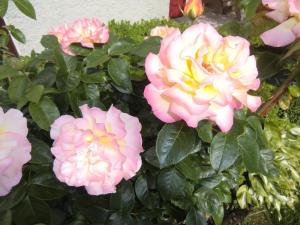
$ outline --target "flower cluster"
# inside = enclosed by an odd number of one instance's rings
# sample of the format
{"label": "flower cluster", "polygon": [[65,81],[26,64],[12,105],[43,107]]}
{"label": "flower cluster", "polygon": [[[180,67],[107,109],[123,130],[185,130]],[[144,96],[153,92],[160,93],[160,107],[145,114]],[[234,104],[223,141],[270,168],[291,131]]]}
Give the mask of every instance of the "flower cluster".
{"label": "flower cluster", "polygon": [[143,151],[141,133],[141,125],[137,118],[131,116],[120,111],[113,106],[106,112],[96,108],[89,108],[86,104],[80,107],[83,117],[75,119],[74,117],[67,115],[61,116],[52,124],[50,134],[54,142],[51,152],[55,157],[53,169],[56,175],[59,180],[66,183],[71,186],[84,186],[89,194],[94,195],[113,193],[116,191],[116,186],[123,178],[128,179],[134,176],[141,166],[141,160],[140,153]]}
{"label": "flower cluster", "polygon": [[64,25],[55,29],[50,32],[50,34],[56,36],[58,40],[61,45],[62,49],[65,53],[71,55],[75,55],[70,51],[69,46],[73,43],[81,43],[82,46],[89,48],[93,48],[95,43],[100,43],[102,44],[107,42],[109,38],[109,32],[107,27],[102,24],[99,20],[95,19],[83,19],[81,20],[76,20],[72,26]]}
{"label": "flower cluster", "polygon": [[265,15],[274,20],[280,24],[274,28],[263,33],[261,36],[262,39],[265,44],[275,47],[282,47],[288,45],[293,42],[300,37],[300,0],[263,0],[262,3],[269,8],[273,10]]}
{"label": "flower cluster", "polygon": [[181,34],[179,30],[172,33],[162,40],[160,50],[158,54],[151,53],[146,57],[145,68],[148,79],[151,83],[147,85],[144,91],[144,95],[148,102],[151,106],[154,114],[163,121],[169,123],[184,119],[189,127],[197,127],[199,121],[206,119],[213,121],[218,125],[223,132],[227,132],[232,126],[233,122],[233,113],[234,109],[239,109],[246,105],[253,112],[260,106],[261,102],[260,97],[252,96],[246,93],[250,90],[257,90],[259,86],[260,82],[257,78],[258,74],[255,57],[250,55],[249,48],[249,42],[241,37],[235,37],[231,36],[225,37],[220,36],[214,28],[208,24],[201,23],[190,27]]}
{"label": "flower cluster", "polygon": [[28,162],[31,158],[30,152],[31,150],[31,145],[26,137],[28,132],[27,125],[27,121],[19,110],[15,109],[10,109],[5,114],[0,106],[0,197],[8,194],[13,186],[17,185],[20,181],[22,176],[22,168],[24,164]]}

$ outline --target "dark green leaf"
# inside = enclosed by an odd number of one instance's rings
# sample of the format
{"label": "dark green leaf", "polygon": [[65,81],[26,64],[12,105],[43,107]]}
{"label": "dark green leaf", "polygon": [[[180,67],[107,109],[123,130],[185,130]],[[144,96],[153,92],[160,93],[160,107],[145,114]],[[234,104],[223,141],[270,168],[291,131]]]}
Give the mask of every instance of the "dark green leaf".
{"label": "dark green leaf", "polygon": [[257,64],[258,69],[260,78],[263,80],[265,80],[277,74],[282,68],[282,67],[279,62],[279,59],[280,55],[273,53],[269,51],[264,51],[266,52],[261,52],[256,54]]}
{"label": "dark green leaf", "polygon": [[0,17],[2,17],[2,19],[5,15],[7,11],[8,7],[8,0],[1,0],[0,3]]}
{"label": "dark green leaf", "polygon": [[11,81],[8,90],[8,95],[11,101],[15,103],[17,103],[21,98],[25,96],[25,92],[27,87],[27,84],[28,82],[26,77],[22,76],[23,77],[18,77]]}
{"label": "dark green leaf", "polygon": [[74,89],[79,85],[80,81],[80,74],[78,71],[74,71],[69,74],[58,73],[56,79],[56,83],[59,90],[64,91],[70,91]]}
{"label": "dark green leaf", "polygon": [[112,79],[115,84],[119,87],[120,87],[122,92],[127,93],[131,93],[133,89],[132,88],[131,80],[130,80],[128,72],[128,62],[122,59],[118,58],[112,58],[109,62],[108,67],[108,71],[109,75]]}
{"label": "dark green leaf", "polygon": [[81,74],[81,78],[80,76],[82,82],[87,83],[98,83],[102,84],[103,83],[107,80],[106,75],[105,73],[101,72],[95,72],[97,73],[89,74]]}
{"label": "dark green leaf", "polygon": [[26,94],[25,96],[29,101],[34,103],[38,103],[44,92],[44,86],[42,85],[34,85],[32,86],[31,86],[29,90]]}
{"label": "dark green leaf", "polygon": [[161,38],[157,37],[149,37],[142,43],[133,49],[130,53],[137,56],[144,58],[145,57],[151,52],[155,54],[158,53],[159,47],[160,49],[160,44]]}
{"label": "dark green leaf", "polygon": [[206,120],[202,120],[204,121],[200,121],[197,128],[198,135],[202,140],[203,141],[209,143],[210,143],[213,137],[212,126],[211,122]]}
{"label": "dark green leaf", "polygon": [[261,170],[261,166],[260,161],[261,163],[260,154],[260,150],[258,145],[256,141],[256,136],[255,132],[251,129],[247,127],[246,126],[244,133],[237,138],[238,143],[241,149],[244,163],[249,172],[262,172]]}
{"label": "dark green leaf", "polygon": [[196,149],[196,135],[193,129],[187,127],[181,122],[170,124],[165,124],[159,133],[157,138],[156,147],[156,153],[158,157],[160,163],[160,167],[162,168],[178,163],[189,155],[196,152],[200,150],[200,147]]}
{"label": "dark green leaf", "polygon": [[193,190],[193,186],[183,178],[181,174],[175,169],[168,169],[166,170],[162,170],[159,175],[158,178],[157,183],[158,189],[161,194],[162,197],[167,199],[172,200],[180,199],[181,200],[188,197],[192,194]]}
{"label": "dark green leaf", "polygon": [[150,204],[147,202],[149,199],[149,193],[147,181],[146,177],[143,175],[142,175],[138,177],[135,183],[135,192],[137,197],[142,204],[146,205]]}
{"label": "dark green leaf", "polygon": [[149,149],[143,154],[143,157],[146,161],[147,162],[151,165],[157,168],[160,168],[160,166],[157,155],[155,149],[155,147],[153,147]]}
{"label": "dark green leaf", "polygon": [[0,212],[2,212],[10,209],[14,207],[19,204],[19,202],[23,200],[26,194],[26,187],[24,186],[16,186],[18,187],[14,187],[11,192],[7,195],[2,197],[0,197]]}
{"label": "dark green leaf", "polygon": [[13,0],[13,1],[18,9],[25,15],[33,19],[36,19],[36,14],[34,8],[31,3],[27,0]]}
{"label": "dark green leaf", "polygon": [[128,214],[119,213],[115,213],[111,215],[108,221],[107,225],[134,225],[135,223],[135,222],[132,217]]}
{"label": "dark green leaf", "polygon": [[32,118],[37,124],[39,127],[47,131],[48,131],[50,126],[54,121],[56,119],[60,116],[58,109],[54,102],[49,98],[48,97],[44,97],[39,103],[30,103],[29,107],[29,111]]}
{"label": "dark green leaf", "polygon": [[200,212],[194,209],[190,210],[186,218],[186,225],[207,225],[207,223],[205,219],[203,217]]}
{"label": "dark green leaf", "polygon": [[101,65],[109,60],[109,56],[108,56],[106,51],[103,49],[95,49],[88,55],[86,59],[87,67],[95,67]]}
{"label": "dark green leaf", "polygon": [[76,55],[84,56],[88,56],[91,52],[91,49],[90,48],[86,48],[82,46],[79,44],[71,44],[69,47],[69,48],[73,54],[74,53]]}
{"label": "dark green leaf", "polygon": [[8,211],[0,212],[0,219],[1,225],[11,225],[12,223],[12,215],[11,210],[6,210]]}
{"label": "dark green leaf", "polygon": [[117,189],[117,193],[111,195],[110,200],[110,206],[112,209],[124,211],[130,211],[133,209],[135,202],[135,198],[134,189],[132,183],[129,181],[124,181],[119,185]]}
{"label": "dark green leaf", "polygon": [[47,65],[49,66],[45,66],[44,70],[43,70],[39,73],[38,73],[33,82],[37,84],[43,85],[45,87],[52,87],[56,80],[56,75],[57,71],[55,66],[53,65]]}
{"label": "dark green leaf", "polygon": [[44,48],[53,49],[59,49],[60,47],[60,45],[56,36],[50,35],[46,35],[42,36],[41,42],[42,46],[46,47]]}
{"label": "dark green leaf", "polygon": [[16,28],[12,25],[10,25],[6,26],[6,27],[14,38],[18,41],[22,43],[26,43],[26,38],[22,31],[21,30]]}
{"label": "dark green leaf", "polygon": [[31,155],[32,157],[30,162],[34,164],[48,164],[52,162],[53,160],[52,156],[50,153],[50,147],[43,141],[39,139],[35,138],[30,138],[30,142],[32,145]]}
{"label": "dark green leaf", "polygon": [[218,171],[222,171],[228,168],[234,164],[239,155],[239,150],[238,145],[236,141],[236,137],[230,134],[218,133],[213,139],[211,144],[210,155],[210,161],[213,168]]}

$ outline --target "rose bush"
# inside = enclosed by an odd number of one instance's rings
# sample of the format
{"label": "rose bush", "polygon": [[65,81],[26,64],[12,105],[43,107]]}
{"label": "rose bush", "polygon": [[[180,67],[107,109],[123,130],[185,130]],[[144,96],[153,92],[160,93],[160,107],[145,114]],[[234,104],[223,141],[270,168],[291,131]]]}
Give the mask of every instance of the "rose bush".
{"label": "rose bush", "polygon": [[[242,4],[245,16],[242,22],[231,22],[221,27],[218,32],[208,24],[188,26],[164,20],[146,21],[130,25],[126,22],[111,22],[109,29],[88,19],[76,21],[76,27],[63,27],[71,32],[43,36],[41,42],[45,49],[40,54],[33,51],[30,56],[15,57],[8,53],[4,42],[0,42],[3,49],[0,70],[0,103],[5,112],[0,115],[0,165],[7,165],[8,157],[16,156],[18,164],[11,164],[13,169],[18,168],[18,180],[14,176],[10,182],[0,180],[0,186],[10,184],[6,190],[7,195],[0,197],[0,221],[12,225],[50,224],[55,225],[88,224],[123,225],[212,224],[221,225],[238,208],[265,207],[280,214],[282,207],[293,207],[297,200],[296,192],[298,185],[297,152],[293,146],[298,140],[297,126],[291,125],[280,110],[274,111],[276,99],[298,73],[297,62],[297,46],[290,49],[272,49],[262,45],[260,34],[269,29],[268,19],[255,2],[243,0]],[[12,114],[13,127],[17,126],[23,141],[22,148],[14,149],[11,144],[19,144],[18,139],[8,139],[6,133],[1,130],[2,118]],[[269,81],[281,86],[278,91],[265,91],[263,87]],[[28,122],[28,143],[25,130],[25,117]],[[261,103],[260,97],[267,103],[254,113]],[[165,24],[182,28],[172,28],[160,27]],[[29,158],[30,143],[32,147],[30,161],[23,165]],[[66,50],[63,46],[62,40],[68,40]],[[278,125],[278,129],[273,129],[273,122]],[[282,100],[279,104],[286,106],[286,102]],[[297,93],[293,84],[292,94]],[[19,181],[22,166],[22,179]],[[295,109],[293,117],[298,115]]]}

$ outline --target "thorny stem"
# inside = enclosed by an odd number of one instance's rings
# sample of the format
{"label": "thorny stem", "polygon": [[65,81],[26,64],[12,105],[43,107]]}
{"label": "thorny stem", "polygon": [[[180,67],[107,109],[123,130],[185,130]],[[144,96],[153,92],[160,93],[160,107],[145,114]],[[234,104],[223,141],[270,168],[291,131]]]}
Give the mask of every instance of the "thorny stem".
{"label": "thorny stem", "polygon": [[299,67],[293,71],[281,86],[277,89],[276,90],[273,94],[269,101],[264,104],[259,111],[259,114],[262,116],[266,116],[273,106],[273,105],[277,103],[277,102],[280,98],[285,92],[287,89],[289,85],[300,72],[300,67]]}

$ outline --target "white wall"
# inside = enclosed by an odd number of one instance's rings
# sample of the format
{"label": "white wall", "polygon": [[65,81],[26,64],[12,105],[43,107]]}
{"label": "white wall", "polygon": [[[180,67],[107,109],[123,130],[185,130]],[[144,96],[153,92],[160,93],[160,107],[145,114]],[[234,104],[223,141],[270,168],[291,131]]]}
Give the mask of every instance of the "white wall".
{"label": "white wall", "polygon": [[142,19],[158,18],[163,17],[168,17],[169,7],[169,0],[31,0],[35,8],[37,16],[37,20],[35,21],[21,14],[15,7],[11,1],[5,20],[7,24],[13,24],[24,32],[28,41],[25,45],[15,42],[15,43],[20,54],[29,54],[32,48],[39,52],[42,49],[39,43],[41,37],[51,29],[65,23],[71,23],[76,19],[85,17],[90,18],[94,17],[99,19],[106,24],[111,19],[120,20],[125,20],[136,21]]}

